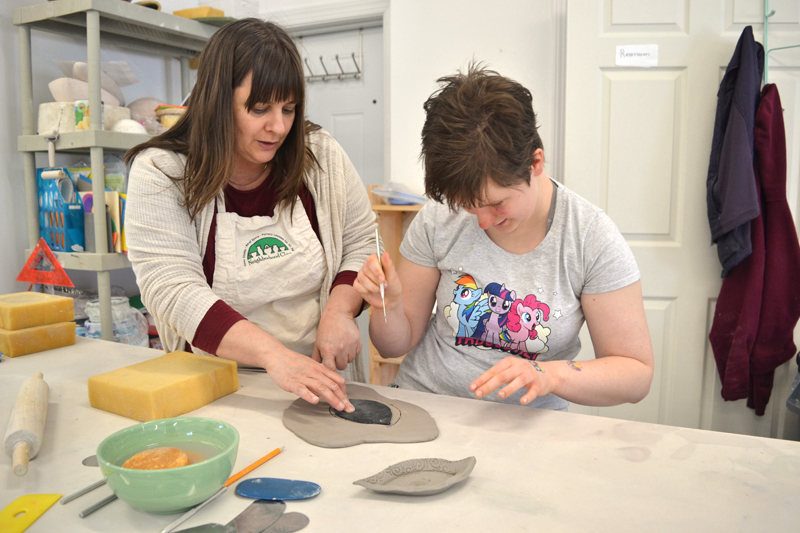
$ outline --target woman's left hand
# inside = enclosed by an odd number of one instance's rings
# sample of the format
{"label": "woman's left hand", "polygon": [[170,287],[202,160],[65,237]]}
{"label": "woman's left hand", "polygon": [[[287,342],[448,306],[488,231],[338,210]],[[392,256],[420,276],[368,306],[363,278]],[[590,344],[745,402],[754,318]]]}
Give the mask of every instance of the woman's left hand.
{"label": "woman's left hand", "polygon": [[498,392],[498,398],[505,399],[524,387],[528,392],[521,397],[521,404],[527,405],[534,399],[549,393],[555,388],[555,375],[546,371],[542,364],[518,357],[509,356],[503,359],[471,383],[470,390],[474,392],[477,398],[482,398],[502,386],[507,385]]}
{"label": "woman's left hand", "polygon": [[317,336],[312,358],[317,361],[322,362],[327,368],[342,370],[360,354],[362,349],[362,339],[360,330],[356,324],[352,313],[328,305],[323,311],[318,328]]}

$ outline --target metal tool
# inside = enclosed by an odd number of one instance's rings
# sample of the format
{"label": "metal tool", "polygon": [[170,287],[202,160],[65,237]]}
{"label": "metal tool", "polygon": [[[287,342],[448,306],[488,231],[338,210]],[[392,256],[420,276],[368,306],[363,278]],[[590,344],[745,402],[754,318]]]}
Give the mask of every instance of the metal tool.
{"label": "metal tool", "polygon": [[290,512],[284,514],[271,526],[261,532],[262,533],[293,533],[307,526],[309,522],[309,518],[304,514],[296,512]]}
{"label": "metal tool", "polygon": [[223,494],[230,485],[262,464],[282,452],[284,448],[282,447],[276,449],[229,478],[220,490],[208,499],[185,513],[166,527],[159,533],[169,533],[192,516],[202,508]]}
{"label": "metal tool", "polygon": [[226,525],[210,523],[182,530],[178,533],[260,533],[274,524],[281,518],[285,509],[285,503],[281,501],[256,500]]}
{"label": "metal tool", "polygon": [[117,499],[117,495],[113,494],[98,502],[84,510],[79,513],[79,518],[84,518]]}
{"label": "metal tool", "polygon": [[220,496],[227,490],[227,486],[223,486],[219,491],[203,502],[185,513],[162,530],[160,533],[169,533],[196,513],[201,509],[213,501]]}
{"label": "metal tool", "polygon": [[[379,234],[377,226],[375,229],[377,254],[379,266],[383,271],[381,261],[380,239]],[[383,307],[384,322],[386,323],[387,321],[385,302],[385,292],[384,283],[380,283],[380,291]]]}
{"label": "metal tool", "polygon": [[[61,499],[60,502],[63,505],[107,483],[105,478],[81,489],[76,492]],[[96,455],[92,455],[85,458],[82,462],[83,465],[91,467],[97,467],[99,466]]]}
{"label": "metal tool", "polygon": [[61,499],[60,502],[61,504],[65,504],[93,490],[107,483],[105,478],[84,488],[76,492]]}

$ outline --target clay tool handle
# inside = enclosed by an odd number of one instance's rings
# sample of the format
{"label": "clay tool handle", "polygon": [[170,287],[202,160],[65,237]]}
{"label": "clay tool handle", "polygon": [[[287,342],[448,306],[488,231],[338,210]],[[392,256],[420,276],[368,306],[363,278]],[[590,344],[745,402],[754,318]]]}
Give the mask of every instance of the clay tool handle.
{"label": "clay tool handle", "polygon": [[72,494],[61,499],[60,502],[61,504],[65,504],[107,483],[105,478],[80,490]]}
{"label": "clay tool handle", "polygon": [[96,503],[84,510],[79,513],[79,517],[84,518],[88,516],[101,508],[114,501],[118,498],[115,494],[111,494],[111,495]]}
{"label": "clay tool handle", "polygon": [[49,396],[49,388],[41,372],[37,372],[34,377],[25,381],[19,391],[4,438],[3,444],[5,452],[12,457],[13,471],[18,476],[22,476],[27,472],[29,460],[33,458],[38,454],[42,441]]}

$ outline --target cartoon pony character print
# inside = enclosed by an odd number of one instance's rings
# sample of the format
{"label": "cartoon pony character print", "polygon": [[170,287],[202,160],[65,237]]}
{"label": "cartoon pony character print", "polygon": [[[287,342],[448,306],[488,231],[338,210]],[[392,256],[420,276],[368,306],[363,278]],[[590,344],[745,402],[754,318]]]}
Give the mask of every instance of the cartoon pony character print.
{"label": "cartoon pony character print", "polygon": [[549,348],[547,344],[551,329],[544,325],[550,318],[550,307],[530,294],[521,299],[517,298],[517,292],[507,287],[503,283],[491,282],[482,289],[471,275],[463,274],[455,281],[454,298],[443,310],[444,317],[454,334],[456,346],[472,346],[484,349],[498,350],[531,360],[535,360],[539,354],[547,352]]}
{"label": "cartoon pony character print", "polygon": [[456,282],[457,287],[454,291],[454,298],[453,302],[459,324],[457,335],[459,337],[470,337],[475,330],[485,308],[484,304],[476,305],[484,291],[478,287],[471,275],[462,275]]}
{"label": "cartoon pony character print", "polygon": [[526,341],[536,339],[538,335],[537,327],[544,321],[549,320],[550,307],[543,303],[538,301],[534,295],[528,295],[522,300],[516,300],[511,307],[509,314],[507,328],[502,337],[504,342],[503,346],[512,350],[524,350],[526,347]]}
{"label": "cartoon pony character print", "polygon": [[488,312],[484,314],[479,323],[474,334],[472,336],[481,340],[487,345],[493,344],[498,345],[502,344],[501,335],[505,329],[509,311],[516,298],[516,292],[506,289],[504,284],[490,283],[485,288],[488,304]]}

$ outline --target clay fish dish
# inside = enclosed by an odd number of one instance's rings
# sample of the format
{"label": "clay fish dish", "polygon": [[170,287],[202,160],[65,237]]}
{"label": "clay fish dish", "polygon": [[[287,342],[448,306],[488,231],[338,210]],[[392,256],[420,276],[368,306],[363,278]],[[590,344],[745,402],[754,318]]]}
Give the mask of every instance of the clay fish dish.
{"label": "clay fish dish", "polygon": [[436,494],[444,491],[462,481],[468,477],[476,464],[476,457],[469,457],[458,461],[449,461],[444,459],[434,458],[413,459],[400,462],[390,466],[377,474],[354,482],[354,484],[362,486],[376,492],[420,496]]}

